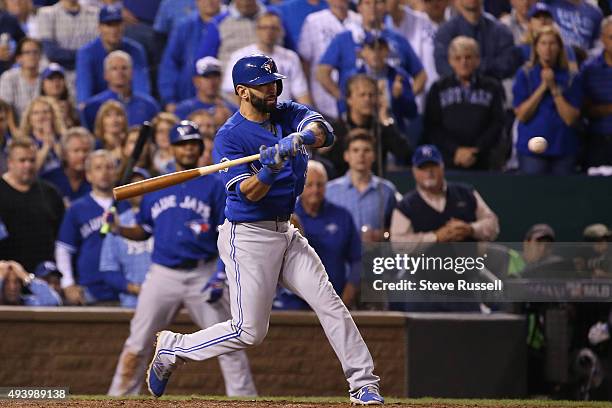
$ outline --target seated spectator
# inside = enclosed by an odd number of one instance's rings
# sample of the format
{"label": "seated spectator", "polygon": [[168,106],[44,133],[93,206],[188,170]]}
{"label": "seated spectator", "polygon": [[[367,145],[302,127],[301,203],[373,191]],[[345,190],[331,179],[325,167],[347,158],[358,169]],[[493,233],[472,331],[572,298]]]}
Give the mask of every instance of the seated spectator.
{"label": "seated spectator", "polygon": [[604,48],[602,52],[583,66],[582,74],[582,80],[584,88],[585,104],[585,112],[588,119],[586,155],[586,166],[589,170],[589,174],[597,174],[596,168],[602,166],[612,169],[612,90],[610,86],[612,79],[612,17],[608,17],[602,21],[601,38]]}
{"label": "seated spectator", "polygon": [[519,44],[522,40],[528,29],[529,12],[531,7],[535,4],[536,0],[510,0],[512,8],[510,14],[503,15],[499,20],[500,22],[508,27],[512,33],[515,44]]}
{"label": "seated spectator", "polygon": [[2,174],[6,171],[7,167],[7,160],[8,144],[11,139],[11,132],[9,123],[12,117],[12,110],[11,106],[7,103],[0,99],[0,174]]}
{"label": "seated spectator", "polygon": [[120,5],[113,4],[104,7],[100,10],[98,27],[99,31],[99,36],[79,49],[76,56],[76,74],[78,79],[76,83],[77,103],[82,105],[93,96],[106,90],[108,86],[104,75],[104,61],[108,54],[116,50],[124,51],[131,56],[133,73],[132,80],[132,89],[136,92],[151,95],[151,89],[149,81],[148,64],[144,48],[137,42],[124,36],[124,23],[122,15],[122,9]]}
{"label": "seated spectator", "polygon": [[196,62],[194,70],[193,81],[196,91],[196,97],[182,101],[178,104],[174,113],[181,119],[185,119],[193,112],[200,109],[205,109],[214,112],[217,110],[223,110],[227,112],[219,114],[229,117],[237,110],[237,106],[229,102],[223,98],[220,92],[222,71],[220,61],[213,57],[208,56],[200,59]]}
{"label": "seated spectator", "polygon": [[586,55],[589,51],[595,47],[600,34],[599,30],[603,15],[600,9],[589,2],[584,0],[547,0],[551,9],[553,17],[559,27],[561,35],[563,39],[563,43],[582,51]]}
{"label": "seated spectator", "polygon": [[415,145],[421,134],[416,135],[416,129],[410,127],[410,122],[416,120],[418,116],[414,93],[416,89],[422,89],[424,85],[418,83],[419,79],[424,81],[426,77],[413,78],[400,67],[391,65],[388,58],[390,52],[389,45],[383,37],[379,37],[367,35],[354,72],[367,74],[377,80],[380,93],[379,98],[385,103],[394,122],[402,133],[408,136]]}
{"label": "seated spectator", "polygon": [[22,116],[19,130],[19,134],[23,137],[31,137],[37,145],[36,164],[37,171],[42,174],[57,168],[61,167],[61,150],[60,139],[65,129],[62,116],[59,107],[51,97],[39,96],[31,101]]}
{"label": "seated spectator", "polygon": [[417,187],[406,194],[393,212],[391,223],[391,242],[420,243],[474,241],[493,241],[499,233],[498,218],[472,186],[445,181],[443,158],[439,150],[434,145],[422,145],[417,148],[412,159],[412,172]]}
{"label": "seated spectator", "polygon": [[498,81],[493,78],[481,75],[478,71],[480,61],[478,43],[470,37],[460,36],[452,40],[449,51],[449,62],[453,70],[453,75],[439,79],[432,87],[427,97],[425,116],[425,136],[429,143],[436,145],[442,152],[446,168],[481,170],[493,169],[495,164],[490,162],[492,150],[499,145],[503,138],[504,113],[503,108],[503,90]]}
{"label": "seated spectator", "polygon": [[299,218],[306,237],[321,259],[336,292],[348,308],[355,306],[359,289],[361,264],[361,245],[360,234],[355,226],[350,212],[343,208],[325,199],[327,176],[325,168],[321,163],[314,161],[309,161],[307,175],[303,192],[296,204],[295,212]]}
{"label": "seated spectator", "polygon": [[32,0],[5,0],[6,11],[17,19],[22,30],[25,33],[29,36],[36,38],[38,33],[37,26],[36,11],[32,2]]}
{"label": "seated spectator", "polygon": [[42,47],[39,41],[29,38],[23,38],[17,45],[15,53],[17,66],[6,71],[0,76],[0,98],[13,106],[17,118],[21,118],[23,112],[35,96],[37,96],[40,88],[40,64]]}
{"label": "seated spectator", "polygon": [[[174,112],[177,103],[181,101],[195,96],[195,90],[192,82],[193,68],[197,60],[204,55],[200,55],[200,46],[203,41],[211,37],[218,38],[217,22],[226,14],[220,14],[220,0],[196,0],[197,11],[186,18],[173,28],[161,59],[157,81],[158,90],[162,104],[167,112]],[[217,57],[218,49],[209,50],[208,55]],[[250,38],[254,38],[253,34]]]}
{"label": "seated spectator", "polygon": [[[344,157],[344,151],[348,135],[353,129],[360,129],[376,136],[375,142],[381,144],[380,157],[375,153],[374,168],[379,175],[379,158],[381,167],[384,173],[388,153],[392,154],[397,162],[409,162],[413,150],[393,122],[386,100],[379,96],[379,90],[376,80],[366,74],[357,74],[349,79],[347,86],[347,112],[338,121],[330,121],[334,129],[336,137],[336,142],[327,152],[314,151],[315,156],[325,158],[333,163],[334,173],[329,175],[332,179],[345,173],[348,167]],[[373,150],[377,153],[377,147]]]}
{"label": "seated spectator", "polygon": [[[109,151],[103,150],[98,150],[91,153],[88,157],[85,165],[86,177],[92,187],[91,193],[75,201],[66,212],[57,237],[55,256],[58,268],[63,275],[62,284],[67,303],[73,305],[80,305],[93,304],[103,301],[113,301],[118,299],[116,291],[107,284],[99,270],[100,260],[100,253],[102,246],[102,237],[99,230],[103,222],[103,214],[113,203],[112,191],[116,176],[116,167],[115,160]],[[121,201],[117,205],[119,215],[129,209],[129,205]]]}
{"label": "seated spectator", "polygon": [[[414,78],[414,82],[420,86],[414,86],[413,90],[416,96],[422,91],[426,82],[426,75],[422,65],[408,41],[397,32],[383,26],[383,22],[386,9],[384,0],[359,0],[358,11],[362,18],[362,25],[340,33],[332,41],[320,60],[317,73],[317,77],[322,86],[335,98],[339,101],[338,108],[340,113],[345,111],[343,99],[349,77],[356,65],[358,54],[368,33],[373,37],[381,36],[387,41],[393,53],[389,56],[390,60],[395,62]],[[331,75],[334,69],[338,70],[339,79],[335,81]]]}
{"label": "seated spectator", "polygon": [[285,102],[291,100],[307,105],[313,105],[299,57],[294,51],[278,45],[283,35],[283,31],[281,19],[277,14],[270,12],[264,12],[257,17],[256,30],[256,42],[236,50],[229,56],[223,78],[222,89],[230,99],[238,103],[239,99],[234,89],[232,77],[232,68],[239,59],[254,54],[263,54],[272,58],[276,64],[279,72],[283,73],[291,81],[286,81],[278,98],[278,102]]}
{"label": "seated spectator", "polygon": [[38,29],[38,37],[42,42],[45,54],[50,61],[58,63],[68,71],[68,82],[74,85],[74,74],[77,50],[94,39],[98,35],[97,26],[99,11],[95,6],[80,5],[78,0],[61,0],[54,5],[40,8],[37,15]]}
{"label": "seated spectator", "polygon": [[[544,174],[567,175],[573,173],[578,149],[578,136],[574,125],[579,118],[582,104],[582,87],[580,78],[569,71],[568,63],[560,33],[554,27],[545,27],[536,34],[534,41],[534,50],[531,60],[517,73],[513,87],[515,113],[518,120],[518,139],[516,145],[520,171],[525,174]],[[536,136],[544,137],[548,143],[546,150],[539,154],[530,152],[527,146],[529,140]]]}
{"label": "seated spectator", "polygon": [[257,0],[238,0],[230,3],[228,9],[228,13],[219,19],[217,24],[211,27],[211,33],[208,37],[204,37],[203,41],[200,45],[200,56],[215,56],[221,61],[222,65],[226,70],[230,68],[229,63],[230,56],[236,51],[249,45],[257,38],[256,27],[258,18],[266,11],[266,7]]}
{"label": "seated spectator", "polygon": [[[35,277],[46,282],[49,287],[59,295],[61,300],[63,296],[63,291],[61,287],[61,281],[62,275],[57,268],[55,262],[51,261],[44,261],[39,264],[34,270]],[[64,302],[62,301],[60,305]]]}
{"label": "seated spectator", "polygon": [[85,161],[90,152],[94,150],[94,138],[87,129],[80,127],[74,127],[66,131],[62,137],[61,141],[62,161],[62,167],[54,169],[42,175],[42,178],[55,186],[62,196],[65,206],[69,207],[72,202],[91,191],[91,186],[85,177]]}
{"label": "seated spectator", "polygon": [[337,100],[323,88],[317,78],[318,64],[322,56],[335,36],[348,29],[360,25],[360,15],[350,9],[348,0],[330,1],[329,8],[310,14],[304,21],[300,35],[297,50],[303,62],[305,72],[308,77],[311,95],[315,106],[319,112],[328,117],[337,118],[338,114]]}
{"label": "seated spectator", "polygon": [[64,69],[58,64],[52,63],[41,73],[41,78],[40,95],[53,98],[58,105],[60,109],[66,128],[68,128],[79,125],[79,115],[76,109],[67,84]]}
{"label": "seated spectator", "polygon": [[109,100],[115,100],[120,102],[124,105],[128,120],[129,126],[142,124],[144,121],[151,120],[160,110],[158,103],[149,95],[132,90],[132,80],[133,74],[131,57],[123,51],[118,50],[110,53],[104,60],[104,77],[108,84],[108,89],[98,94],[87,100],[81,112],[81,123],[92,131],[97,112],[103,103]]}
{"label": "seated spectator", "polygon": [[345,160],[348,164],[349,169],[344,176],[329,182],[326,189],[325,198],[331,203],[347,209],[351,214],[356,227],[362,232],[362,241],[367,242],[383,241],[387,238],[391,219],[391,214],[396,205],[396,197],[397,191],[394,185],[388,180],[375,176],[371,171],[375,158],[375,141],[371,135],[364,130],[359,130],[352,133],[347,141],[344,156]]}
{"label": "seated spectator", "polygon": [[447,22],[441,25],[436,34],[434,55],[438,74],[442,76],[447,76],[453,73],[449,63],[448,52],[451,41],[458,36],[467,36],[476,40],[481,51],[480,60],[480,72],[485,75],[500,79],[508,78],[514,75],[519,65],[517,54],[514,47],[514,41],[510,30],[491,16],[483,12],[482,4],[483,0],[459,0],[455,3],[458,14]]}
{"label": "seated spectator", "polygon": [[171,113],[161,112],[153,119],[152,123],[155,147],[153,154],[153,167],[156,173],[161,174],[166,174],[168,169],[174,162],[174,155],[170,144],[169,137],[170,130],[180,121],[178,117]]}
{"label": "seated spectator", "polygon": [[27,273],[23,266],[14,261],[0,261],[0,304],[9,305],[42,306],[57,306],[62,304],[61,297],[44,281],[37,278],[32,274]]}
{"label": "seated spectator", "polygon": [[113,100],[109,100],[102,105],[97,113],[94,127],[95,145],[95,149],[103,148],[111,152],[118,161],[122,156],[121,151],[121,147],[127,137],[128,129],[128,120],[124,107],[120,102]]}
{"label": "seated spectator", "polygon": [[13,64],[16,45],[21,39],[25,37],[25,34],[21,28],[18,20],[6,11],[0,8],[0,74],[9,69]]}
{"label": "seated spectator", "polygon": [[[100,258],[100,272],[103,276],[106,283],[119,293],[120,305],[127,308],[135,308],[137,303],[140,289],[151,263],[151,256],[153,245],[153,237],[143,241],[135,241],[113,234],[108,234],[104,239],[102,246]],[[131,206],[130,210],[121,214],[120,219],[121,225],[132,226],[136,224],[136,215],[143,196],[138,196],[128,200]],[[150,174],[143,168],[135,167],[130,182],[135,182],[150,178]]]}
{"label": "seated spectator", "polygon": [[[553,26],[554,22],[551,9],[548,4],[540,1],[534,4],[530,9],[528,15],[528,25],[523,37],[517,43],[520,54],[520,60],[522,65],[528,62],[532,53],[533,43],[536,33],[544,27]],[[576,55],[573,48],[565,44],[564,46],[570,69],[574,72],[578,72],[578,64],[576,59]]]}
{"label": "seated spectator", "polygon": [[12,259],[24,266],[28,270],[33,270],[39,263],[53,258],[53,251],[54,243],[64,212],[64,206],[61,196],[53,186],[46,182],[38,179],[35,165],[36,159],[36,144],[29,138],[13,138],[8,147],[8,171],[2,175],[0,182],[0,248],[0,259]]}

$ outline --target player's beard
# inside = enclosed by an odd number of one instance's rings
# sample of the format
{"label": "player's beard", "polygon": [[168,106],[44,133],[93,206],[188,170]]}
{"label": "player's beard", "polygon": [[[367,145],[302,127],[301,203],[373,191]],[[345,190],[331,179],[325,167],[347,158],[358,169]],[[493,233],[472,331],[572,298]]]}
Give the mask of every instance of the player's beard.
{"label": "player's beard", "polygon": [[272,113],[276,108],[276,99],[273,104],[268,104],[264,98],[260,98],[253,93],[253,92],[249,90],[249,96],[251,105],[258,111],[264,113]]}

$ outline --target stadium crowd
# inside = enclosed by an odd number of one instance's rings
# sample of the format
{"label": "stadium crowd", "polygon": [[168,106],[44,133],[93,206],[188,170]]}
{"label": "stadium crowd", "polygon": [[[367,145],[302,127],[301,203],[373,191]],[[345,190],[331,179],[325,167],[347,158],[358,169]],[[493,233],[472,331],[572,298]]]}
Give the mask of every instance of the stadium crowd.
{"label": "stadium crowd", "polygon": [[[259,52],[273,57],[280,72],[287,76],[279,101],[293,100],[313,107],[325,115],[336,131],[336,144],[312,153],[304,192],[296,204],[295,219],[325,264],[334,288],[350,308],[364,308],[358,299],[362,242],[429,242],[494,241],[499,233],[498,217],[475,188],[446,181],[444,170],[567,176],[571,174],[612,175],[612,22],[610,1],[572,0],[356,0],[284,0],[280,1],[236,0],[226,4],[220,0],[0,0],[0,260],[0,303],[44,306],[108,304],[133,308],[150,263],[152,240],[138,242],[98,232],[112,203],[112,190],[124,171],[143,123],[150,120],[154,132],[135,168],[132,181],[176,171],[170,134],[182,119],[196,123],[206,146],[198,165],[212,164],[211,146],[217,129],[238,109],[230,72],[235,60]],[[535,250],[526,243],[555,241],[552,226],[535,225],[521,238],[527,245],[507,273],[518,276],[549,255],[544,245]],[[411,169],[417,186],[403,197],[384,174],[395,169]],[[278,309],[303,309],[309,306],[287,290],[280,289],[273,306]],[[584,240],[605,245],[612,233],[602,224],[585,228]],[[608,311],[590,317],[596,343],[606,341]],[[612,277],[610,259],[584,264],[596,277]],[[122,223],[133,224],[139,203],[135,201],[118,208]],[[530,152],[527,141],[536,136],[545,137],[548,145],[543,153]]]}

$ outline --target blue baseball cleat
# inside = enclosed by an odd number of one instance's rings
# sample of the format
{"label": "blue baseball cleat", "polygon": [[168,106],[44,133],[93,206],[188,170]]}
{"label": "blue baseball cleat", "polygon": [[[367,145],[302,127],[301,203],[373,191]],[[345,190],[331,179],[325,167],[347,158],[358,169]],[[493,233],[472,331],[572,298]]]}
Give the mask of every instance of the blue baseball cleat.
{"label": "blue baseball cleat", "polygon": [[357,391],[350,394],[350,400],[352,404],[359,405],[380,405],[384,404],[384,398],[380,394],[377,386],[373,385],[366,385]]}
{"label": "blue baseball cleat", "polygon": [[162,344],[164,344],[164,340],[167,336],[171,336],[174,334],[169,331],[161,331],[156,334],[156,343],[153,358],[148,368],[146,381],[149,392],[155,397],[158,398],[163,395],[170,376],[175,368],[176,365],[164,360],[168,360],[168,357],[164,355],[159,355],[159,352],[162,348]]}

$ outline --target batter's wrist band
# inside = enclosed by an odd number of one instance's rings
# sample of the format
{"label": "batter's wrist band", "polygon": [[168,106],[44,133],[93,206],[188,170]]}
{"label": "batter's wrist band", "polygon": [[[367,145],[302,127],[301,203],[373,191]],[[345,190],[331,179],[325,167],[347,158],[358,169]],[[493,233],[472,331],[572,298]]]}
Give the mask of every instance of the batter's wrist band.
{"label": "batter's wrist band", "polygon": [[267,166],[263,166],[261,170],[257,173],[257,176],[258,180],[267,185],[272,185],[278,173],[273,171]]}
{"label": "batter's wrist band", "polygon": [[315,135],[313,131],[309,129],[308,129],[301,132],[302,134],[303,140],[303,144],[307,145],[311,145],[315,143],[316,139]]}

